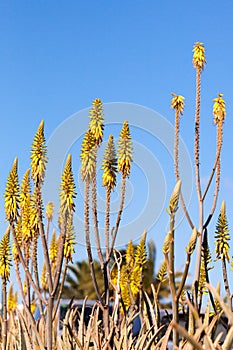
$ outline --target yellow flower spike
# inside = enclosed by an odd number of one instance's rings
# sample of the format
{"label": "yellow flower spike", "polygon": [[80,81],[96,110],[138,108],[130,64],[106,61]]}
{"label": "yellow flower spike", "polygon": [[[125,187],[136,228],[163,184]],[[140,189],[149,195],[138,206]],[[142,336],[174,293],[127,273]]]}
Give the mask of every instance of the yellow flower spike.
{"label": "yellow flower spike", "polygon": [[186,252],[189,256],[190,255],[194,252],[196,244],[197,238],[197,231],[196,227],[194,227],[192,233],[188,244],[186,248]]}
{"label": "yellow flower spike", "polygon": [[95,173],[96,155],[95,139],[90,129],[85,133],[84,138],[82,144],[80,159],[81,157],[81,169],[82,181],[90,181],[93,177]]}
{"label": "yellow flower spike", "polygon": [[39,224],[37,211],[36,206],[36,196],[34,192],[31,196],[30,203],[30,223],[31,235],[36,238],[39,236]]}
{"label": "yellow flower spike", "polygon": [[116,184],[117,161],[115,148],[114,143],[113,135],[110,135],[108,141],[105,151],[105,152],[102,164],[103,173],[102,178],[103,182],[103,186],[110,190],[114,189],[114,188]]}
{"label": "yellow flower spike", "polygon": [[72,214],[71,216],[70,214],[69,217],[67,221],[67,225],[66,238],[64,248],[64,257],[68,259],[68,261],[69,261],[73,262],[72,258],[74,251],[75,253],[74,246],[76,244],[75,239]]}
{"label": "yellow flower spike", "polygon": [[52,263],[56,263],[57,256],[58,250],[58,242],[56,236],[56,232],[57,231],[53,230],[52,236],[50,244],[49,253],[49,257]]}
{"label": "yellow flower spike", "polygon": [[45,290],[48,288],[48,284],[47,271],[45,263],[44,263],[42,268],[41,277],[41,285],[44,291]]}
{"label": "yellow flower spike", "polygon": [[[16,235],[17,240],[20,248],[22,247],[22,225],[20,216],[17,222],[15,227]],[[14,262],[17,264],[19,264],[20,261],[19,254],[18,250],[14,242],[13,244],[12,251]]]}
{"label": "yellow flower spike", "polygon": [[141,277],[141,269],[139,265],[136,265],[131,274],[130,279],[130,287],[133,295],[136,297],[140,289]]}
{"label": "yellow flower spike", "polygon": [[135,260],[134,257],[134,247],[132,241],[131,239],[127,247],[126,254],[126,263],[129,268],[132,268],[134,265]]}
{"label": "yellow flower spike", "polygon": [[15,158],[12,168],[9,174],[6,186],[5,194],[4,195],[5,199],[5,203],[4,208],[5,206],[6,219],[9,221],[16,221],[17,217],[18,217],[19,201],[20,201],[19,194],[18,174],[17,170],[18,164],[18,160],[19,159]]}
{"label": "yellow flower spike", "polygon": [[193,49],[193,64],[196,69],[198,69],[203,70],[206,63],[205,54],[205,49],[203,43],[199,42],[196,42]]}
{"label": "yellow flower spike", "polygon": [[169,203],[169,207],[168,211],[171,215],[171,213],[175,213],[178,209],[179,198],[180,194],[181,186],[181,180],[178,180],[175,186],[171,196],[170,199]]}
{"label": "yellow flower spike", "polygon": [[223,259],[225,258],[230,263],[229,246],[228,240],[229,242],[230,238],[227,219],[226,214],[225,201],[222,201],[222,203],[221,208],[216,227],[215,236],[216,242],[215,240],[216,250],[216,254],[217,258]]}
{"label": "yellow flower spike", "polygon": [[67,157],[66,163],[64,169],[62,176],[60,188],[60,208],[61,214],[63,214],[74,212],[75,207],[74,200],[75,196],[76,198],[75,187],[74,178],[72,170],[71,161],[72,159],[70,153]]}
{"label": "yellow flower spike", "polygon": [[17,309],[18,297],[18,293],[16,292],[14,293],[12,284],[11,284],[9,289],[8,296],[7,305],[8,303],[8,312],[13,312]]}
{"label": "yellow flower spike", "polygon": [[32,218],[31,207],[31,201],[30,194],[26,201],[25,199],[24,205],[24,209],[22,211],[22,216],[21,214],[22,219],[21,224],[21,231],[24,242],[27,242],[31,240],[32,236],[32,226],[31,222]]}
{"label": "yellow flower spike", "polygon": [[10,228],[8,227],[0,243],[0,277],[5,280],[9,280],[10,274],[10,266],[12,266],[11,261],[11,257],[10,238]]}
{"label": "yellow flower spike", "polygon": [[21,184],[20,195],[20,207],[23,211],[25,205],[30,197],[30,190],[31,192],[30,185],[30,169],[28,169],[25,173]]}
{"label": "yellow flower spike", "polygon": [[103,137],[104,123],[103,112],[103,108],[101,100],[98,98],[94,100],[92,104],[92,108],[89,113],[91,114],[89,116],[90,120],[89,127],[95,139],[95,142],[98,147],[102,141]]}
{"label": "yellow flower spike", "polygon": [[129,128],[128,121],[124,121],[122,129],[119,136],[118,147],[118,168],[119,172],[121,172],[124,178],[129,176],[130,175],[130,171],[132,159],[132,153],[133,151],[131,137]]}
{"label": "yellow flower spike", "polygon": [[52,220],[53,219],[54,211],[54,203],[52,202],[48,202],[46,208],[46,217],[48,220]]}
{"label": "yellow flower spike", "polygon": [[170,230],[165,237],[162,250],[163,254],[168,254],[170,249],[170,244],[172,236]]}
{"label": "yellow flower spike", "polygon": [[167,264],[165,260],[164,260],[159,269],[156,277],[156,280],[160,281],[162,283],[166,281],[167,277]]}
{"label": "yellow flower spike", "polygon": [[138,245],[136,249],[135,256],[135,264],[141,268],[145,265],[147,261],[146,244],[146,231],[144,231],[141,239],[139,244]]}
{"label": "yellow flower spike", "polygon": [[45,173],[47,160],[47,151],[45,143],[44,130],[44,121],[42,120],[35,135],[31,149],[31,161],[32,177],[35,184],[40,184],[44,182]]}
{"label": "yellow flower spike", "polygon": [[213,111],[214,119],[214,123],[217,124],[220,122],[222,122],[223,123],[225,119],[226,113],[225,100],[222,98],[223,94],[219,93],[217,98],[214,99]]}
{"label": "yellow flower spike", "polygon": [[171,104],[171,108],[176,110],[178,113],[182,115],[183,113],[184,107],[185,103],[184,105],[184,100],[185,98],[183,96],[174,94],[175,93],[172,93],[173,99],[172,97]]}

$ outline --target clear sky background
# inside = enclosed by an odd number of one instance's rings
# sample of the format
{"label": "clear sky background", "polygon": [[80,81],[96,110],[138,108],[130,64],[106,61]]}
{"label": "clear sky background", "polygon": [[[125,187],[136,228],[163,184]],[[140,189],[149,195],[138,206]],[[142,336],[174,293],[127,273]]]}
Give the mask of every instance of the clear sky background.
{"label": "clear sky background", "polygon": [[[233,168],[232,164],[233,130],[233,92],[232,88],[233,76],[232,64],[233,60],[233,3],[229,0],[221,1],[137,1],[90,1],[34,0],[9,1],[1,0],[0,5],[0,109],[1,126],[0,147],[1,152],[0,169],[0,183],[1,197],[0,226],[3,235],[5,227],[3,195],[8,174],[15,156],[19,156],[19,168],[20,178],[29,166],[30,148],[34,134],[41,120],[45,120],[46,140],[50,139],[57,127],[71,116],[80,111],[89,108],[93,99],[100,97],[104,103],[115,102],[122,102],[141,105],[158,112],[166,121],[173,123],[174,116],[170,106],[171,92],[185,96],[185,112],[181,120],[181,135],[191,157],[193,159],[193,140],[195,97],[195,72],[192,66],[192,47],[197,40],[205,43],[207,64],[202,79],[201,130],[201,178],[204,185],[212,168],[215,152],[215,128],[212,115],[213,98],[220,92],[224,94],[227,107],[227,114],[224,130],[224,139],[222,159],[222,183],[217,210],[219,211],[221,200],[226,199],[229,224],[231,230],[233,221]],[[160,172],[166,180],[166,193],[161,204],[162,215],[148,232],[148,237],[156,242],[158,253],[156,268],[162,258],[160,251],[165,234],[168,218],[165,209],[174,181],[171,157],[162,148],[154,134],[149,137],[143,135],[142,128],[132,130],[133,139],[152,153],[160,168]],[[130,216],[130,223],[134,221],[146,201],[145,193],[140,178],[151,178],[151,173],[144,171],[143,166],[135,164],[132,174],[132,181],[129,185],[131,198],[127,206],[128,213],[123,219],[123,224]],[[181,252],[182,243],[186,244],[190,233],[188,226],[183,222],[177,230],[177,267],[181,269],[184,262]],[[79,168],[79,153],[80,139],[71,147],[75,170]],[[195,188],[192,193],[190,210],[197,221],[197,208]],[[85,258],[85,248],[81,246],[76,248],[74,260]],[[213,235],[217,214],[210,230],[210,243],[213,249]],[[82,214],[82,199],[80,195],[77,199],[77,208]],[[110,125],[105,131],[116,133],[120,130]],[[123,118],[135,125],[135,117],[132,121],[126,114]],[[127,240],[136,235],[130,231],[129,226]],[[156,172],[151,168],[155,183],[157,177]],[[63,142],[62,136],[58,145],[62,148]],[[89,114],[83,111],[83,119]],[[61,172],[53,176],[60,178]],[[86,131],[78,130],[77,135]],[[213,196],[210,191],[210,204]],[[77,227],[77,236],[81,234]],[[142,232],[136,232],[137,238]],[[209,207],[207,202],[206,216]],[[183,164],[183,172],[187,168]],[[153,207],[150,214],[153,216]]]}

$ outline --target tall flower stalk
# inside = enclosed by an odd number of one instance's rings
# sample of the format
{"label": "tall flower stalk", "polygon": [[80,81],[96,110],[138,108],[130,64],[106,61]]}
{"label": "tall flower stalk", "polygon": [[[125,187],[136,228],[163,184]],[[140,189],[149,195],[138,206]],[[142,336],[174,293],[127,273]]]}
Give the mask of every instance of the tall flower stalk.
{"label": "tall flower stalk", "polygon": [[6,350],[7,346],[7,282],[9,281],[10,273],[11,260],[10,243],[10,228],[8,227],[0,243],[0,276],[2,279],[2,290],[3,312],[3,318],[2,339],[2,350]]}
{"label": "tall flower stalk", "polygon": [[90,184],[94,176],[96,167],[95,168],[96,160],[96,148],[95,139],[93,134],[89,128],[84,136],[82,144],[81,152],[80,156],[81,160],[81,170],[80,170],[85,189],[84,192],[85,199],[84,200],[84,214],[85,230],[86,246],[90,267],[91,275],[94,285],[95,290],[98,298],[101,302],[101,296],[97,282],[94,269],[94,265],[91,247],[90,234],[90,215],[89,211],[90,193]]}
{"label": "tall flower stalk", "polygon": [[[172,93],[171,108],[175,110],[175,130],[174,151],[174,166],[176,181],[180,181],[179,162],[179,144],[180,124],[180,117],[183,113],[184,109],[184,98],[183,96]],[[185,204],[183,196],[181,191],[180,195],[180,199],[184,212],[189,223],[193,230],[194,226],[191,219]]]}
{"label": "tall flower stalk", "polygon": [[114,189],[116,185],[117,162],[117,160],[115,148],[113,135],[110,135],[108,141],[105,151],[105,152],[102,164],[103,173],[102,177],[103,183],[103,185],[106,189],[106,208],[105,221],[106,243],[106,254],[108,257],[109,253],[109,245],[110,223],[110,199],[111,193]]}
{"label": "tall flower stalk", "polygon": [[201,74],[203,70],[206,63],[205,54],[205,49],[203,43],[196,42],[193,49],[193,65],[196,70],[196,100],[195,123],[195,140],[194,145],[195,163],[196,185],[199,204],[199,222],[197,252],[196,270],[195,271],[194,283],[196,292],[197,292],[198,283],[200,271],[201,255],[201,248],[203,232],[203,205],[201,189],[200,178],[200,153],[200,113],[201,91]]}
{"label": "tall flower stalk", "polygon": [[124,122],[119,136],[118,143],[117,155],[118,159],[118,172],[121,173],[121,192],[120,203],[117,217],[115,226],[113,232],[112,244],[111,245],[109,255],[106,259],[110,259],[115,242],[120,223],[124,205],[125,198],[126,184],[127,177],[129,177],[132,163],[133,155],[133,149],[131,136],[128,122],[126,119]]}

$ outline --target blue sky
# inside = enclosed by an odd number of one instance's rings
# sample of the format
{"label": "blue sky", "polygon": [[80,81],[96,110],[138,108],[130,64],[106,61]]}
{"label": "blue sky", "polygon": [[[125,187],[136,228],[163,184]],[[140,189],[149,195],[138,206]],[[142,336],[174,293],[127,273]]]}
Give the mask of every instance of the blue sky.
{"label": "blue sky", "polygon": [[[215,129],[212,116],[212,101],[219,92],[223,92],[227,107],[227,114],[224,131],[224,141],[222,159],[222,185],[217,209],[219,210],[221,200],[226,199],[230,229],[232,227],[233,207],[233,168],[231,159],[232,141],[233,94],[232,90],[233,72],[232,66],[233,58],[232,40],[233,36],[233,24],[232,20],[233,6],[232,1],[192,1],[107,1],[63,1],[23,0],[19,1],[0,1],[0,113],[1,117],[0,140],[1,157],[0,166],[0,189],[3,194],[7,176],[15,156],[19,156],[19,172],[21,177],[29,165],[30,146],[35,132],[41,120],[45,119],[45,130],[48,141],[73,114],[77,118],[86,117],[93,98],[100,97],[105,104],[119,102],[137,104],[158,112],[167,122],[173,123],[174,116],[170,108],[171,91],[185,96],[185,112],[181,120],[181,134],[191,159],[193,155],[193,138],[195,95],[195,72],[192,66],[192,48],[195,41],[205,42],[207,63],[202,79],[201,132],[201,177],[204,184],[212,167],[215,151]],[[145,157],[150,157],[149,151],[159,170],[158,177],[154,168],[145,170],[140,162],[132,169],[132,182],[129,183],[127,213],[123,220],[132,222],[145,206],[146,198],[142,184],[147,180],[154,176],[154,181],[159,178],[164,187],[162,194],[161,209],[163,213],[174,183],[174,179],[171,156],[153,133],[143,133],[143,118],[140,113],[131,119],[125,114],[120,117],[132,123],[132,135],[135,142],[139,144],[139,151],[145,146]],[[158,214],[159,219],[149,231],[148,236],[156,242],[158,253],[157,266],[161,258],[160,250],[166,230],[167,218],[166,214]],[[180,242],[186,242],[190,233],[184,222],[178,234],[177,263],[178,268],[182,268],[183,260],[180,256]],[[79,156],[80,136],[85,130],[81,126],[77,133],[77,140],[69,146],[72,151],[75,171],[79,169]],[[197,205],[194,188],[192,195],[190,208],[196,220]],[[4,232],[4,204],[1,198],[0,226]],[[117,135],[120,129],[119,125],[109,125],[105,130]],[[84,247],[78,247],[76,258],[85,257]],[[77,209],[82,213],[82,200],[77,197]],[[213,196],[211,191],[207,205],[206,214]],[[59,144],[61,149],[64,141],[61,136]],[[141,234],[130,233],[130,225],[128,236]],[[186,172],[186,166],[182,165],[182,171]],[[82,189],[78,187],[78,194],[82,194]],[[217,215],[211,229],[214,230]],[[139,129],[134,125],[140,123]],[[103,191],[100,187],[100,197]],[[60,177],[60,173],[54,175]]]}

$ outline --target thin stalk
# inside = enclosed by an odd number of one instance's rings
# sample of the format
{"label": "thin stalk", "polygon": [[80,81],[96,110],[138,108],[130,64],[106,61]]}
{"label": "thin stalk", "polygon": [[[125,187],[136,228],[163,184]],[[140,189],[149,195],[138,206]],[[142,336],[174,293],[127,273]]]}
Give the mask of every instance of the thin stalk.
{"label": "thin stalk", "polygon": [[[205,276],[206,282],[209,284],[210,283],[208,269],[208,263],[207,259],[204,259]],[[216,308],[214,299],[212,294],[210,290],[208,290],[211,303],[215,313],[216,313]],[[208,229],[204,227],[203,230],[204,228],[203,244],[203,246],[205,241],[207,246],[208,246],[207,239],[208,234],[207,230]],[[202,296],[201,297],[202,299]]]}
{"label": "thin stalk", "polygon": [[220,157],[221,151],[221,147],[219,147],[216,154],[216,157],[214,165],[209,179],[204,192],[202,198],[203,202],[205,198],[211,184],[213,177],[215,173],[218,162]]}
{"label": "thin stalk", "polygon": [[97,188],[96,169],[96,163],[95,166],[95,170],[92,181],[92,209],[94,228],[95,238],[97,251],[102,270],[104,265],[104,260],[101,248],[100,241],[99,230],[98,225],[97,206]]}
{"label": "thin stalk", "polygon": [[179,287],[179,288],[176,295],[177,301],[178,304],[179,302],[179,298],[184,287],[187,277],[189,269],[191,258],[191,254],[187,254],[186,259],[185,267],[184,271],[182,275],[182,279],[180,284]]}
{"label": "thin stalk", "polygon": [[[30,309],[28,307],[25,299],[22,282],[20,277],[20,273],[18,267],[19,267],[17,263],[15,263],[15,268],[17,281],[22,298],[22,302],[26,311],[28,318],[29,320],[30,318],[30,325],[31,325],[40,346],[40,349],[45,349],[39,333],[37,330],[37,326],[34,318],[32,314]],[[44,315],[42,314],[43,319],[44,319]]]}
{"label": "thin stalk", "polygon": [[49,295],[48,303],[47,308],[47,320],[46,324],[47,326],[46,331],[47,349],[49,350],[53,350],[53,317],[53,312],[54,296],[53,295]]}
{"label": "thin stalk", "polygon": [[[175,132],[174,151],[174,167],[176,179],[177,182],[180,178],[179,169],[179,134],[180,126],[179,128],[180,122],[180,113],[177,108],[176,110],[175,117]],[[191,219],[186,206],[185,203],[182,193],[182,189],[181,188],[180,196],[180,200],[187,220],[192,229],[194,228],[194,225]]]}
{"label": "thin stalk", "polygon": [[23,267],[25,274],[27,275],[30,282],[34,290],[38,297],[44,304],[45,305],[47,305],[47,301],[43,297],[37,286],[34,281],[31,274],[28,269],[22,254],[18,241],[16,235],[14,224],[13,222],[10,222],[10,226],[14,242],[16,246],[20,261]]}
{"label": "thin stalk", "polygon": [[195,124],[195,145],[194,149],[195,157],[195,165],[196,181],[196,185],[198,197],[198,198],[200,202],[202,197],[201,195],[200,176],[200,172],[199,163],[200,163],[199,159],[200,143],[199,145],[200,133],[200,100],[201,92],[200,94],[201,88],[201,68],[199,67],[196,72],[196,103]]}
{"label": "thin stalk", "polygon": [[[177,300],[175,283],[174,272],[174,237],[175,217],[175,213],[171,211],[170,218],[170,227],[171,239],[170,243],[169,252],[170,258],[168,264],[168,274],[169,282],[172,298],[173,321],[173,322],[178,323],[178,307]],[[178,335],[177,331],[174,327],[173,330],[173,347],[178,346]]]}
{"label": "thin stalk", "polygon": [[111,190],[108,186],[106,189],[106,208],[105,225],[106,243],[106,256],[109,256],[109,243],[110,225],[110,202]]}
{"label": "thin stalk", "polygon": [[3,277],[2,280],[2,290],[3,308],[3,317],[2,334],[2,349],[5,350],[7,349],[7,287],[7,283],[6,278]]}
{"label": "thin stalk", "polygon": [[[39,291],[40,289],[41,291],[40,284],[38,268],[38,262],[37,258],[38,254],[38,239],[37,237],[33,237],[32,248],[32,262],[34,271],[35,281],[37,285]],[[41,300],[39,298],[39,305],[40,313],[42,316],[43,312],[43,308]]]}
{"label": "thin stalk", "polygon": [[58,294],[56,298],[56,302],[55,305],[53,309],[53,322],[56,316],[59,304],[61,297],[62,292],[65,281],[66,273],[68,265],[68,260],[66,257],[65,261],[63,275],[62,273],[62,278],[61,282],[59,286],[59,289]]}
{"label": "thin stalk", "polygon": [[232,299],[229,286],[227,271],[226,264],[226,260],[225,256],[223,256],[222,261],[222,267],[224,283],[226,293],[227,297],[228,303],[230,310],[232,310]]}
{"label": "thin stalk", "polygon": [[51,220],[49,218],[47,221],[46,236],[46,241],[48,245],[49,232],[50,230],[50,224]]}
{"label": "thin stalk", "polygon": [[202,199],[199,203],[199,229],[197,237],[197,245],[196,264],[196,268],[194,278],[195,297],[194,304],[195,302],[196,308],[197,306],[197,296],[199,281],[200,272],[201,260],[201,251],[202,245],[203,227],[203,204]]}
{"label": "thin stalk", "polygon": [[36,189],[36,206],[38,218],[39,232],[40,230],[41,239],[43,250],[46,267],[47,272],[48,276],[48,280],[49,292],[51,294],[53,290],[53,284],[52,277],[51,266],[49,256],[49,252],[47,242],[46,240],[44,226],[42,216],[42,202],[40,185],[37,184]]}
{"label": "thin stalk", "polygon": [[54,277],[53,288],[52,295],[55,296],[59,283],[61,274],[64,256],[64,248],[66,237],[66,230],[67,214],[63,214],[61,218],[61,230],[59,238],[58,250],[57,257],[56,265],[56,269]]}
{"label": "thin stalk", "polygon": [[118,231],[121,219],[123,209],[124,205],[125,198],[126,184],[126,177],[124,176],[122,176],[122,177],[121,196],[119,209],[118,212],[118,216],[117,216],[115,228],[113,230],[113,236],[111,245],[110,249],[109,254],[106,259],[106,263],[107,262],[110,260],[115,243],[116,238]]}
{"label": "thin stalk", "polygon": [[213,216],[214,212],[216,208],[217,200],[219,192],[220,183],[221,167],[220,161],[220,157],[222,146],[222,142],[223,132],[222,130],[223,124],[221,120],[217,125],[217,130],[216,145],[217,149],[216,156],[215,164],[211,174],[212,178],[210,177],[209,183],[207,185],[206,190],[203,196],[203,200],[204,199],[208,189],[211,181],[216,170],[216,172],[215,190],[214,194],[212,207],[210,211],[209,215],[204,225],[205,229],[209,224]]}
{"label": "thin stalk", "polygon": [[90,184],[89,180],[86,180],[85,183],[85,195],[84,212],[85,228],[86,246],[88,257],[89,262],[90,266],[90,270],[91,274],[98,300],[100,301],[102,300],[95,274],[91,246],[90,237],[89,218],[89,200]]}
{"label": "thin stalk", "polygon": [[[30,247],[30,241],[26,241],[28,242],[25,242],[24,249],[25,262],[28,269],[29,269],[29,263]],[[26,291],[27,305],[30,309],[31,302],[30,293],[30,285],[29,280],[27,275],[25,276],[26,286]]]}

